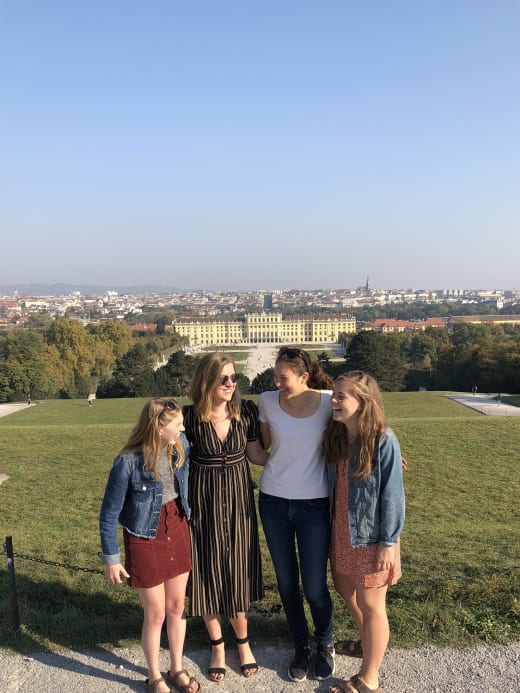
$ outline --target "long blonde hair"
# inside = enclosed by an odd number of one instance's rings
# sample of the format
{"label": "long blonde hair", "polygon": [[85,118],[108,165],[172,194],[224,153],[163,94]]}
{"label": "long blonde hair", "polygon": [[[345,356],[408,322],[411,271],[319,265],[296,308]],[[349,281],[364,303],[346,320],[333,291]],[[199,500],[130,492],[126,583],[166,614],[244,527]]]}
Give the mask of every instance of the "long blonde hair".
{"label": "long blonde hair", "polygon": [[[189,391],[190,396],[195,406],[195,411],[198,417],[203,421],[209,421],[212,408],[212,397],[214,389],[220,382],[223,368],[228,364],[232,364],[236,371],[235,362],[222,353],[213,352],[207,354],[201,358],[197,365],[195,373]],[[238,384],[235,388],[232,398],[227,405],[228,412],[232,419],[240,420],[240,394]]]}
{"label": "long blonde hair", "polygon": [[384,407],[380,388],[373,377],[361,371],[351,371],[337,377],[335,382],[347,382],[351,385],[353,394],[360,402],[358,413],[358,434],[355,439],[350,440],[347,428],[344,424],[331,419],[325,432],[323,443],[323,452],[327,462],[334,463],[349,456],[349,463],[353,463],[354,475],[355,479],[363,479],[370,475],[372,468],[372,461],[376,446],[387,425],[384,413]]}
{"label": "long blonde hair", "polygon": [[[166,397],[151,399],[145,404],[125,446],[122,452],[142,452],[145,469],[153,472],[156,478],[160,478],[157,468],[157,462],[163,446],[159,428],[166,426],[177,416],[182,415],[182,408],[175,399]],[[184,464],[184,448],[181,440],[177,439],[174,444],[169,444],[167,450],[169,463],[172,468],[172,456],[176,456],[175,465],[178,469]]]}

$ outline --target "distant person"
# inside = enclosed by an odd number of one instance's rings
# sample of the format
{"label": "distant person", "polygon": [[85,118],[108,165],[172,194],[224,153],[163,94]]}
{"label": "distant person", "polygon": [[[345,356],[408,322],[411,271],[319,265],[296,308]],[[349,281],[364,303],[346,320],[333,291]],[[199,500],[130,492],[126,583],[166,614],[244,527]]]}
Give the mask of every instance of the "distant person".
{"label": "distant person", "polygon": [[474,386],[473,384],[472,391],[473,395],[476,395],[477,394],[477,390],[478,390],[476,383]]}
{"label": "distant person", "polygon": [[222,617],[228,618],[235,635],[242,675],[247,679],[257,673],[258,667],[249,644],[247,615],[251,602],[263,599],[263,589],[259,537],[251,474],[247,459],[259,465],[265,465],[267,454],[260,443],[257,408],[252,401],[241,401],[237,385],[238,379],[234,362],[222,353],[207,353],[198,363],[190,389],[192,404],[184,408],[186,433],[192,452],[189,486],[193,566],[189,589],[190,615],[202,616],[211,641],[211,653],[208,671],[209,678],[217,683],[225,678],[225,648],[222,630]]}
{"label": "distant person", "polygon": [[336,466],[337,478],[335,482],[330,552],[331,569],[335,587],[346,603],[360,634],[360,639],[336,643],[336,651],[340,646],[343,654],[362,657],[360,672],[344,683],[329,686],[329,693],[357,692],[361,693],[380,692],[379,671],[389,640],[389,627],[386,609],[386,595],[389,584],[394,586],[401,576],[399,537],[403,527],[405,512],[405,501],[402,477],[403,463],[398,439],[386,424],[381,393],[375,379],[359,371],[352,371],[336,378],[332,398],[332,417],[324,437],[323,449],[328,463]]}
{"label": "distant person", "polygon": [[[181,667],[186,628],[184,609],[186,589],[191,563],[191,550],[188,523],[190,512],[188,501],[189,448],[183,433],[184,428],[181,406],[172,398],[157,398],[149,401],[144,407],[127,443],[115,459],[109,476],[101,508],[99,521],[102,551],[99,555],[105,565],[104,572],[106,580],[112,584],[122,584],[121,575],[136,589],[144,612],[141,643],[148,667],[148,677],[144,684],[148,693],[170,693],[172,688],[183,693],[198,693],[201,685]],[[165,617],[170,655],[170,666],[165,680],[160,674],[159,659],[161,632]],[[122,564],[117,539],[118,522],[122,525],[125,551],[125,568]]]}
{"label": "distant person", "polygon": [[32,402],[31,395],[30,393],[27,393],[27,397],[26,398],[28,407],[29,406],[30,406]]}
{"label": "distant person", "polygon": [[95,398],[95,395],[91,393],[87,396],[88,405],[91,406],[92,406],[93,402]]}
{"label": "distant person", "polygon": [[322,369],[321,365],[301,348],[280,347],[274,366],[274,383],[277,390],[260,393],[258,404],[262,439],[266,448],[272,449],[260,481],[259,512],[276,574],[278,589],[295,649],[293,657],[288,665],[288,677],[297,683],[307,678],[312,656],[311,638],[305,612],[300,582],[310,607],[317,647],[313,673],[319,681],[329,678],[334,673],[333,606],[327,583],[327,574],[330,528],[330,517],[328,471],[322,452],[322,438],[331,415],[330,399],[332,380]]}

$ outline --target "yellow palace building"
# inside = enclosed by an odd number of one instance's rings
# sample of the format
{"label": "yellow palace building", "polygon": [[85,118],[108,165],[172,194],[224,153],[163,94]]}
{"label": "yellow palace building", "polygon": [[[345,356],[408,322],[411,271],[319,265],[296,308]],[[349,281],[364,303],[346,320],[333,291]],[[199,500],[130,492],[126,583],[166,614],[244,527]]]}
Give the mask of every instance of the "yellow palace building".
{"label": "yellow palace building", "polygon": [[250,314],[237,318],[226,317],[216,318],[179,318],[173,322],[173,331],[188,339],[191,346],[203,346],[225,344],[252,343],[306,343],[337,342],[341,333],[356,333],[356,319],[352,316],[292,317],[284,320],[282,313],[263,312]]}

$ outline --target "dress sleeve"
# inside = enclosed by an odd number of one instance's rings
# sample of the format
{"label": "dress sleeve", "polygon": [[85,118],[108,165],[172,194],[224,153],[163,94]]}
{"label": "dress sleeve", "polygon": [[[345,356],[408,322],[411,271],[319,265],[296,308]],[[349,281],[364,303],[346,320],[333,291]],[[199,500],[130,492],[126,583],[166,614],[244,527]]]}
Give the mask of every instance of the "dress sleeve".
{"label": "dress sleeve", "polygon": [[246,424],[247,441],[252,442],[258,439],[260,435],[258,419],[258,410],[256,404],[250,400],[242,400],[241,414]]}

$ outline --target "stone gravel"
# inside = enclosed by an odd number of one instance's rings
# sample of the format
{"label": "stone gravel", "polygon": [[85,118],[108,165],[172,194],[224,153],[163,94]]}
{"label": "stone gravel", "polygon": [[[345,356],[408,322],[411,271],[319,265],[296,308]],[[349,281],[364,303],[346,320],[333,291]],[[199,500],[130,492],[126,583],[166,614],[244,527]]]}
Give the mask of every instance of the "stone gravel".
{"label": "stone gravel", "polygon": [[[384,658],[381,674],[382,689],[389,693],[443,693],[496,692],[518,693],[520,689],[520,641],[507,645],[479,646],[466,649],[423,647],[416,649],[390,649]],[[56,652],[40,652],[27,656],[0,649],[0,692],[5,693],[38,693],[74,691],[89,693],[144,691],[143,683],[146,676],[142,651],[137,647],[85,652],[66,651]],[[252,643],[260,668],[259,673],[248,681],[239,674],[237,651],[231,646],[227,652],[227,674],[225,680],[218,685],[209,681],[204,674],[209,658],[209,650],[186,650],[184,666],[199,679],[204,691],[227,693],[240,691],[282,693],[327,692],[329,684],[357,673],[359,660],[336,655],[336,673],[329,681],[321,682],[310,677],[302,683],[293,683],[287,678],[286,667],[292,653],[287,647],[257,646]],[[165,670],[168,665],[167,651],[161,651],[161,665]]]}

